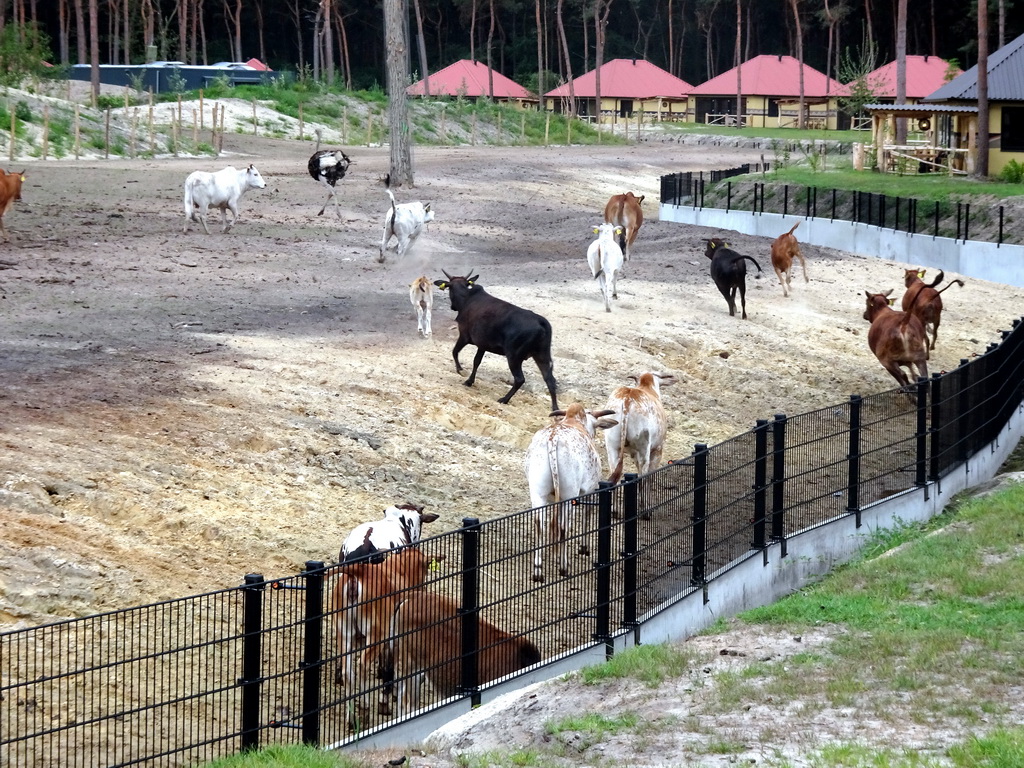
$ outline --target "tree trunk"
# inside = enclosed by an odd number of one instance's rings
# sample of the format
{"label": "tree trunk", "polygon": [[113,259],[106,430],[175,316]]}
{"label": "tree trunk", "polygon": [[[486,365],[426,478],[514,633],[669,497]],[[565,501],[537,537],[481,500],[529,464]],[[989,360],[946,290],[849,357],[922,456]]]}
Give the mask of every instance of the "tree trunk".
{"label": "tree trunk", "polygon": [[183,62],[187,62],[187,37],[190,0],[177,0],[176,5],[178,16],[178,59]]}
{"label": "tree trunk", "polygon": [[868,42],[871,47],[874,48],[874,38],[873,21],[871,9],[871,0],[864,0],[865,19]]}
{"label": "tree trunk", "polygon": [[344,21],[344,17],[339,9],[338,14],[337,23],[339,31],[340,47],[341,47],[340,54],[342,64],[343,82],[346,89],[351,90],[353,86],[352,81],[352,73],[350,59],[350,51],[347,38],[347,30]]}
{"label": "tree trunk", "polygon": [[266,63],[267,57],[265,46],[264,29],[264,20],[262,7],[262,3],[257,2],[254,7],[256,11],[259,48],[259,57],[261,62]]}
{"label": "tree trunk", "polygon": [[563,19],[563,6],[564,0],[557,0],[556,11],[556,20],[558,36],[562,52],[564,70],[569,92],[569,108],[568,113],[569,117],[575,116],[576,112],[575,95],[571,64],[570,56],[565,31]]}
{"label": "tree trunk", "polygon": [[673,1],[674,0],[668,0],[667,7],[667,25],[668,47],[668,72],[674,76],[678,76],[675,57],[674,38]]}
{"label": "tree trunk", "polygon": [[334,65],[335,61],[334,54],[333,37],[331,33],[332,5],[332,0],[321,0],[321,6],[323,10],[323,33],[322,37],[323,49],[323,59],[322,64],[326,81],[329,87],[333,87],[335,80],[335,72]]}
{"label": "tree trunk", "polygon": [[91,85],[92,103],[94,107],[98,104],[100,92],[99,51],[99,37],[98,0],[89,0],[89,27],[90,31],[89,44],[91,72]]}
{"label": "tree trunk", "polygon": [[[907,75],[906,66],[907,30],[907,0],[897,0],[896,59],[896,85],[895,104],[906,104],[906,81]],[[906,145],[908,129],[906,118],[896,118],[896,131],[895,140],[897,145]]]}
{"label": "tree trunk", "polygon": [[131,65],[131,38],[132,36],[130,0],[124,0],[123,5],[123,19],[122,26],[124,35],[123,40],[123,61],[125,65]]}
{"label": "tree trunk", "polygon": [[611,7],[613,0],[595,0],[594,11],[595,37],[595,120],[599,127],[600,121],[602,104],[600,72],[604,62],[605,35]]}
{"label": "tree trunk", "polygon": [[736,127],[741,128],[743,124],[742,117],[742,91],[741,70],[742,58],[741,60],[742,28],[742,11],[741,0],[736,0],[736,39],[734,61],[735,61],[736,73],[737,96],[736,103]]}
{"label": "tree trunk", "polygon": [[235,33],[235,61],[243,62],[242,38],[241,39],[242,29],[241,21],[243,0],[236,0],[234,19]]}
{"label": "tree trunk", "polygon": [[799,67],[799,87],[798,118],[797,127],[802,130],[806,125],[805,117],[805,93],[804,70],[804,59],[802,37],[802,27],[799,10],[799,0],[790,0],[790,5],[793,13],[795,28],[795,45]]}
{"label": "tree trunk", "polygon": [[1005,44],[1006,10],[1006,4],[1005,0],[998,0],[998,48],[1002,48]]}
{"label": "tree trunk", "polygon": [[388,115],[390,146],[390,182],[392,186],[414,185],[413,169],[411,162],[407,96],[405,90],[409,77],[408,64],[408,48],[406,38],[406,16],[404,0],[384,0],[384,15],[387,89],[388,95]]}
{"label": "tree trunk", "polygon": [[[58,41],[60,54],[60,60],[62,65],[66,66],[70,64],[69,53],[69,12],[67,0],[60,0],[59,5],[59,37]],[[0,20],[0,31],[2,31],[2,20]]]}
{"label": "tree trunk", "polygon": [[545,90],[544,75],[545,67],[543,42],[544,38],[544,26],[542,22],[542,17],[541,0],[535,0],[535,11],[537,35],[538,96],[540,108],[544,109],[544,96]]}
{"label": "tree trunk", "polygon": [[990,126],[988,88],[988,38],[989,30],[987,0],[981,0],[977,5],[978,45],[977,78],[978,116],[977,156],[975,170],[975,176],[980,179],[987,179],[989,172],[989,149],[990,143],[989,132]]}
{"label": "tree trunk", "polygon": [[304,50],[303,31],[304,25],[299,0],[293,0],[289,6],[288,10],[292,20],[295,25],[298,57],[298,76],[303,78],[305,66]]}
{"label": "tree trunk", "polygon": [[476,28],[477,0],[471,0],[471,6],[470,27],[469,31],[470,35],[470,60],[476,62],[475,50]]}
{"label": "tree trunk", "polygon": [[486,59],[488,74],[488,96],[490,101],[494,102],[494,89],[493,66],[492,55],[493,39],[495,24],[495,15],[494,0],[489,0],[489,25],[486,50]]}
{"label": "tree trunk", "polygon": [[413,0],[415,14],[417,26],[417,41],[420,67],[422,76],[424,83],[424,92],[427,97],[431,95],[424,31],[422,13],[421,14],[420,0]]}
{"label": "tree trunk", "polygon": [[74,0],[74,4],[76,20],[77,52],[77,64],[85,64],[89,62],[89,55],[87,49],[88,36],[86,34],[86,18],[83,11],[82,0]]}

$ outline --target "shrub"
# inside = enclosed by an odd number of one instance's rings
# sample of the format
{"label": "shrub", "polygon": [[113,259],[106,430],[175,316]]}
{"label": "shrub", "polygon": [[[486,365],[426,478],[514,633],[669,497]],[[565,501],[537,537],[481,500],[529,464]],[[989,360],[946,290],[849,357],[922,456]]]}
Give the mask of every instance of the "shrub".
{"label": "shrub", "polygon": [[1011,183],[1019,183],[1024,182],[1024,165],[1016,160],[1011,159],[1004,168],[1000,171],[999,176],[1000,181]]}

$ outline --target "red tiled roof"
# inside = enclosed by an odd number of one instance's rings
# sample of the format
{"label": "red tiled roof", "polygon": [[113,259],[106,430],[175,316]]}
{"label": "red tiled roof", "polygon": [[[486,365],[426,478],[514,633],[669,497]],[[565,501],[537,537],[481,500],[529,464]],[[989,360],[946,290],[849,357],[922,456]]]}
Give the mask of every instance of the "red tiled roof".
{"label": "red tiled roof", "polygon": [[[906,98],[920,99],[926,97],[946,83],[946,76],[950,62],[936,56],[907,55],[906,60]],[[875,98],[896,98],[896,61],[892,61],[868,74],[867,81]],[[848,83],[839,94],[844,96],[848,91]],[[958,67],[953,74],[958,75],[962,72]]]}
{"label": "red tiled roof", "polygon": [[[651,98],[656,97],[685,98],[692,88],[689,83],[642,59],[614,59],[601,66],[601,98]],[[596,94],[596,69],[591,71],[573,80],[574,95],[578,98],[594,98]],[[548,97],[567,97],[569,93],[569,84],[564,84],[544,94]]]}
{"label": "red tiled roof", "polygon": [[[800,90],[799,82],[800,62],[792,56],[758,55],[740,65],[741,88],[744,96],[786,97],[798,98]],[[827,95],[834,95],[843,85],[804,63],[804,95],[808,98],[822,98]],[[690,96],[735,96],[737,91],[737,74],[735,67],[696,87],[690,92]]]}
{"label": "red tiled roof", "polygon": [[252,58],[246,62],[245,62],[247,66],[251,67],[256,70],[265,71],[272,71],[270,67],[258,59],[256,58]]}
{"label": "red tiled roof", "polygon": [[[490,85],[487,65],[478,62],[464,59],[456,62],[437,72],[429,75],[430,95],[485,97],[490,96]],[[493,75],[493,97],[504,99],[528,99],[533,98],[532,94],[516,82],[494,70]],[[407,87],[407,94],[417,96],[426,95],[425,81],[421,80]]]}

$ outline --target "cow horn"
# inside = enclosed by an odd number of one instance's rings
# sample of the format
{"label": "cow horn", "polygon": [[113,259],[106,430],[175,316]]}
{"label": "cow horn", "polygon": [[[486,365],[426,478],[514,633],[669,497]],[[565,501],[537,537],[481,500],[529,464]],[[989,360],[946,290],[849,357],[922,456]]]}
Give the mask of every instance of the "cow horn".
{"label": "cow horn", "polygon": [[452,277],[446,270],[442,269],[442,272],[449,281],[453,279]]}

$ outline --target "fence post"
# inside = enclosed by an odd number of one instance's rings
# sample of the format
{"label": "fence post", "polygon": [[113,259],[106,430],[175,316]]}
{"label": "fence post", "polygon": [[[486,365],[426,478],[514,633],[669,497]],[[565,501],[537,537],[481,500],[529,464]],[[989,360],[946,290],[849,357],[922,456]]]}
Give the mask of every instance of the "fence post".
{"label": "fence post", "polygon": [[835,219],[836,204],[837,198],[837,192],[836,188],[832,188],[831,199],[831,214],[830,221],[834,221]]}
{"label": "fence post", "polygon": [[[639,513],[638,496],[639,487],[637,474],[627,473],[624,478],[623,491],[623,609],[622,627],[635,629],[638,625],[637,620],[637,568],[638,546],[638,517]],[[649,516],[649,512],[645,500],[645,516]]]}
{"label": "fence post", "polygon": [[966,242],[969,238],[970,205],[970,203],[965,203],[964,227],[963,240]]}
{"label": "fence post", "polygon": [[731,191],[732,193],[731,185],[732,187],[731,181],[727,181],[727,203],[726,212],[728,213],[731,208]]}
{"label": "fence post", "polygon": [[767,463],[767,445],[768,423],[767,419],[758,419],[754,430],[755,440],[754,489],[754,534],[752,548],[757,549],[764,549],[766,545],[766,515]]}
{"label": "fence post", "polygon": [[693,510],[692,523],[692,553],[691,586],[701,586],[705,583],[706,569],[706,514],[708,445],[701,443],[695,445],[693,453],[694,463]]}
{"label": "fence post", "polygon": [[919,487],[926,487],[927,441],[927,421],[928,379],[920,376],[917,381],[917,453],[915,485]]}
{"label": "fence post", "polygon": [[785,480],[785,430],[787,418],[784,414],[775,414],[772,425],[773,437],[772,455],[773,459],[772,474],[772,515],[771,538],[782,542],[781,556],[785,557],[787,553],[787,546],[785,536],[784,498]]}
{"label": "fence post", "polygon": [[241,751],[255,750],[259,748],[260,736],[260,695],[261,683],[262,599],[265,583],[262,575],[251,573],[244,576],[243,598],[242,676],[236,681],[242,686],[241,697]]}
{"label": "fence post", "polygon": [[934,215],[933,238],[937,238],[939,233],[940,211],[940,202],[935,200]]}
{"label": "fence post", "polygon": [[301,666],[303,673],[303,695],[302,740],[305,745],[319,746],[320,736],[320,696],[323,661],[321,655],[323,617],[324,571],[325,564],[321,561],[307,561],[302,575],[305,581],[305,611],[303,659]]}
{"label": "fence post", "polygon": [[941,437],[942,429],[941,410],[940,406],[942,397],[941,390],[942,374],[933,373],[931,377],[931,451],[929,473],[929,479],[935,482],[939,481],[939,463],[941,448]]}
{"label": "fence post", "polygon": [[998,234],[997,247],[1001,246],[1004,238],[1004,207],[999,205],[999,223]]}
{"label": "fence post", "polygon": [[613,647],[610,630],[612,514],[612,491],[614,485],[602,480],[598,487],[598,533],[597,556],[595,564],[596,588],[596,610],[595,629],[592,638],[595,642],[603,642],[606,647],[606,658],[611,658],[613,654]]}
{"label": "fence post", "polygon": [[863,398],[859,395],[855,394],[850,396],[850,426],[848,452],[847,512],[856,516],[855,527],[861,527],[861,515],[859,502],[861,443],[862,407]]}
{"label": "fence post", "polygon": [[788,215],[788,195],[789,189],[788,184],[784,186],[784,195],[783,212],[783,216]]}
{"label": "fence post", "polygon": [[[457,690],[460,694],[471,696],[473,706],[480,705],[480,695],[478,687],[478,651],[479,647],[478,628],[479,595],[478,583],[479,543],[480,523],[478,518],[464,517],[462,523],[463,564],[462,577],[462,603],[459,613],[461,620],[461,683]],[[552,510],[552,514],[557,514],[557,510]]]}
{"label": "fence post", "polygon": [[970,389],[968,382],[969,376],[968,359],[961,359],[960,364],[956,371],[957,375],[957,450],[956,454],[958,461],[965,461],[970,457],[967,441],[972,415],[970,409],[969,397]]}

